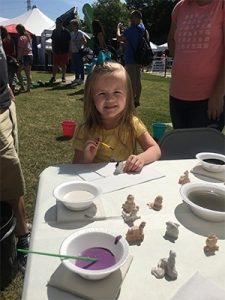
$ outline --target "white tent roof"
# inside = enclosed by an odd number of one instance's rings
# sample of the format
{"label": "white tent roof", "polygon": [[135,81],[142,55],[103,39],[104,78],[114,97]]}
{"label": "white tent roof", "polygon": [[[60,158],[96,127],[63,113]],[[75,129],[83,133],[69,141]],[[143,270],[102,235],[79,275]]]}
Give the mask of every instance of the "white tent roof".
{"label": "white tent roof", "polygon": [[5,25],[16,24],[21,24],[29,31],[37,36],[41,36],[41,34],[43,30],[51,28],[55,23],[55,22],[42,13],[37,7],[34,8],[21,15],[17,17],[0,22],[0,25],[5,26]]}
{"label": "white tent roof", "polygon": [[0,18],[0,22],[2,22],[8,20],[7,18],[1,17]]}

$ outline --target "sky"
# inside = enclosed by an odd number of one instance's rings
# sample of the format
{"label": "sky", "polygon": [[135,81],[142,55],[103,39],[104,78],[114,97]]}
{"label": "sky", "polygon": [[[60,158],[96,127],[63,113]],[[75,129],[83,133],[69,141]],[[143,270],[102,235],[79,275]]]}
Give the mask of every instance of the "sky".
{"label": "sky", "polygon": [[[83,18],[82,8],[85,3],[93,4],[96,1],[92,0],[31,0],[31,6],[35,5],[48,17],[53,20],[54,20],[61,15],[73,7],[77,7],[79,15],[82,20]],[[27,1],[25,0],[0,0],[0,17],[9,18],[13,18],[18,16],[26,12],[27,10]]]}

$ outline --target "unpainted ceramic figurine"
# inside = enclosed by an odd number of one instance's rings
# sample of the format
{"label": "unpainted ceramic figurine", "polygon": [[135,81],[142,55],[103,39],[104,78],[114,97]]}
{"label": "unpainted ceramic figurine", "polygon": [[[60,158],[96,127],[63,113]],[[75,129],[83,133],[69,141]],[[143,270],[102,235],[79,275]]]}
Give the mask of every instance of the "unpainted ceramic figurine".
{"label": "unpainted ceramic figurine", "polygon": [[186,183],[190,182],[189,175],[189,174],[188,170],[186,170],[183,175],[180,176],[179,181],[178,183],[182,185],[186,184]]}
{"label": "unpainted ceramic figurine", "polygon": [[134,201],[134,196],[130,194],[127,197],[127,199],[125,203],[123,205],[122,203],[122,208],[124,212],[129,214],[136,209],[136,205]]}
{"label": "unpainted ceramic figurine", "polygon": [[217,244],[218,239],[216,235],[213,233],[209,235],[206,240],[206,246],[204,247],[204,251],[207,253],[214,253],[214,252],[219,250],[219,246]]}
{"label": "unpainted ceramic figurine", "polygon": [[155,199],[153,203],[151,203],[151,202],[147,204],[149,207],[150,208],[155,209],[153,210],[160,211],[162,208],[162,203],[163,197],[160,195],[158,195]]}
{"label": "unpainted ceramic figurine", "polygon": [[178,238],[179,232],[179,228],[178,230],[179,224],[176,223],[171,221],[167,221],[169,222],[166,222],[166,227],[167,225],[166,230],[165,237],[169,238],[167,239],[176,240]]}
{"label": "unpainted ceramic figurine", "polygon": [[126,236],[126,240],[129,242],[134,242],[143,241],[144,239],[144,235],[143,230],[144,226],[145,228],[146,222],[141,222],[139,226],[134,226],[128,229]]}
{"label": "unpainted ceramic figurine", "polygon": [[117,162],[116,164],[116,168],[114,172],[114,175],[122,174],[123,173],[124,163],[122,162]]}
{"label": "unpainted ceramic figurine", "polygon": [[139,216],[137,216],[137,212],[139,211],[139,206],[135,206],[131,211],[130,213],[126,213],[125,211],[122,211],[122,216],[124,220],[126,223],[133,222],[136,220],[142,218]]}
{"label": "unpainted ceramic figurine", "polygon": [[176,254],[174,251],[170,250],[168,258],[164,258],[160,259],[159,264],[158,262],[156,269],[155,267],[151,269],[151,273],[157,278],[162,278],[166,275],[172,280],[178,279],[177,278],[178,274],[176,269],[175,266],[175,260]]}

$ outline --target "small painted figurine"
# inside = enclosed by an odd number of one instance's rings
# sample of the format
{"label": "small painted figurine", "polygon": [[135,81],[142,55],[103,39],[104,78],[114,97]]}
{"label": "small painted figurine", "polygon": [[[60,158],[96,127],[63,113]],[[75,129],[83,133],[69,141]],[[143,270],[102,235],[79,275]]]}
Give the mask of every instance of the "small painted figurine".
{"label": "small painted figurine", "polygon": [[163,197],[159,195],[155,198],[155,199],[153,203],[151,203],[151,202],[147,204],[149,207],[150,208],[155,209],[153,210],[160,211],[162,208],[162,203]]}
{"label": "small painted figurine", "polygon": [[206,240],[206,246],[204,247],[204,251],[207,253],[214,253],[214,252],[219,250],[219,246],[217,244],[218,239],[216,235],[213,233],[209,235]]}
{"label": "small painted figurine", "polygon": [[127,197],[127,198],[126,202],[122,205],[122,208],[124,212],[130,214],[136,207],[136,205],[134,201],[134,196],[130,194]]}
{"label": "small painted figurine", "polygon": [[165,238],[167,238],[172,241],[174,241],[178,238],[179,232],[179,228],[178,230],[179,224],[176,223],[171,221],[167,221],[169,222],[166,222],[166,227],[167,225],[166,229]]}
{"label": "small painted figurine", "polygon": [[141,222],[139,226],[134,226],[128,229],[126,236],[126,240],[129,242],[134,242],[143,241],[144,239],[144,235],[143,230],[146,224],[146,222]]}
{"label": "small painted figurine", "polygon": [[189,172],[186,170],[183,175],[180,176],[179,181],[178,183],[182,185],[186,184],[186,183],[190,182],[189,176]]}
{"label": "small painted figurine", "polygon": [[128,223],[132,223],[136,220],[142,218],[139,216],[137,216],[137,212],[139,211],[139,206],[135,206],[130,213],[126,213],[125,211],[122,211],[122,216],[125,222]]}
{"label": "small painted figurine", "polygon": [[178,279],[177,278],[178,274],[176,269],[175,266],[175,262],[176,254],[174,251],[170,250],[168,258],[164,258],[160,259],[159,264],[158,262],[156,269],[155,267],[151,269],[151,273],[157,278],[162,278],[166,275],[172,280]]}

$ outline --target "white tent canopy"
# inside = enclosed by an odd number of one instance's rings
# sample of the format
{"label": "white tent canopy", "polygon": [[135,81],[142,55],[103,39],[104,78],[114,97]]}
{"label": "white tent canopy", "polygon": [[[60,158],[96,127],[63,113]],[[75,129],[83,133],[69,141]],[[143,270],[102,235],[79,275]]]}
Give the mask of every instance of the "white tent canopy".
{"label": "white tent canopy", "polygon": [[34,8],[19,16],[11,19],[3,20],[5,21],[0,21],[0,25],[4,26],[12,24],[21,24],[29,31],[37,36],[41,36],[42,32],[46,29],[48,29],[54,26],[55,22],[42,13],[37,7]]}
{"label": "white tent canopy", "polygon": [[[2,22],[8,20],[7,18],[1,17],[0,18],[0,22]],[[1,24],[0,23],[0,25],[1,25]]]}

